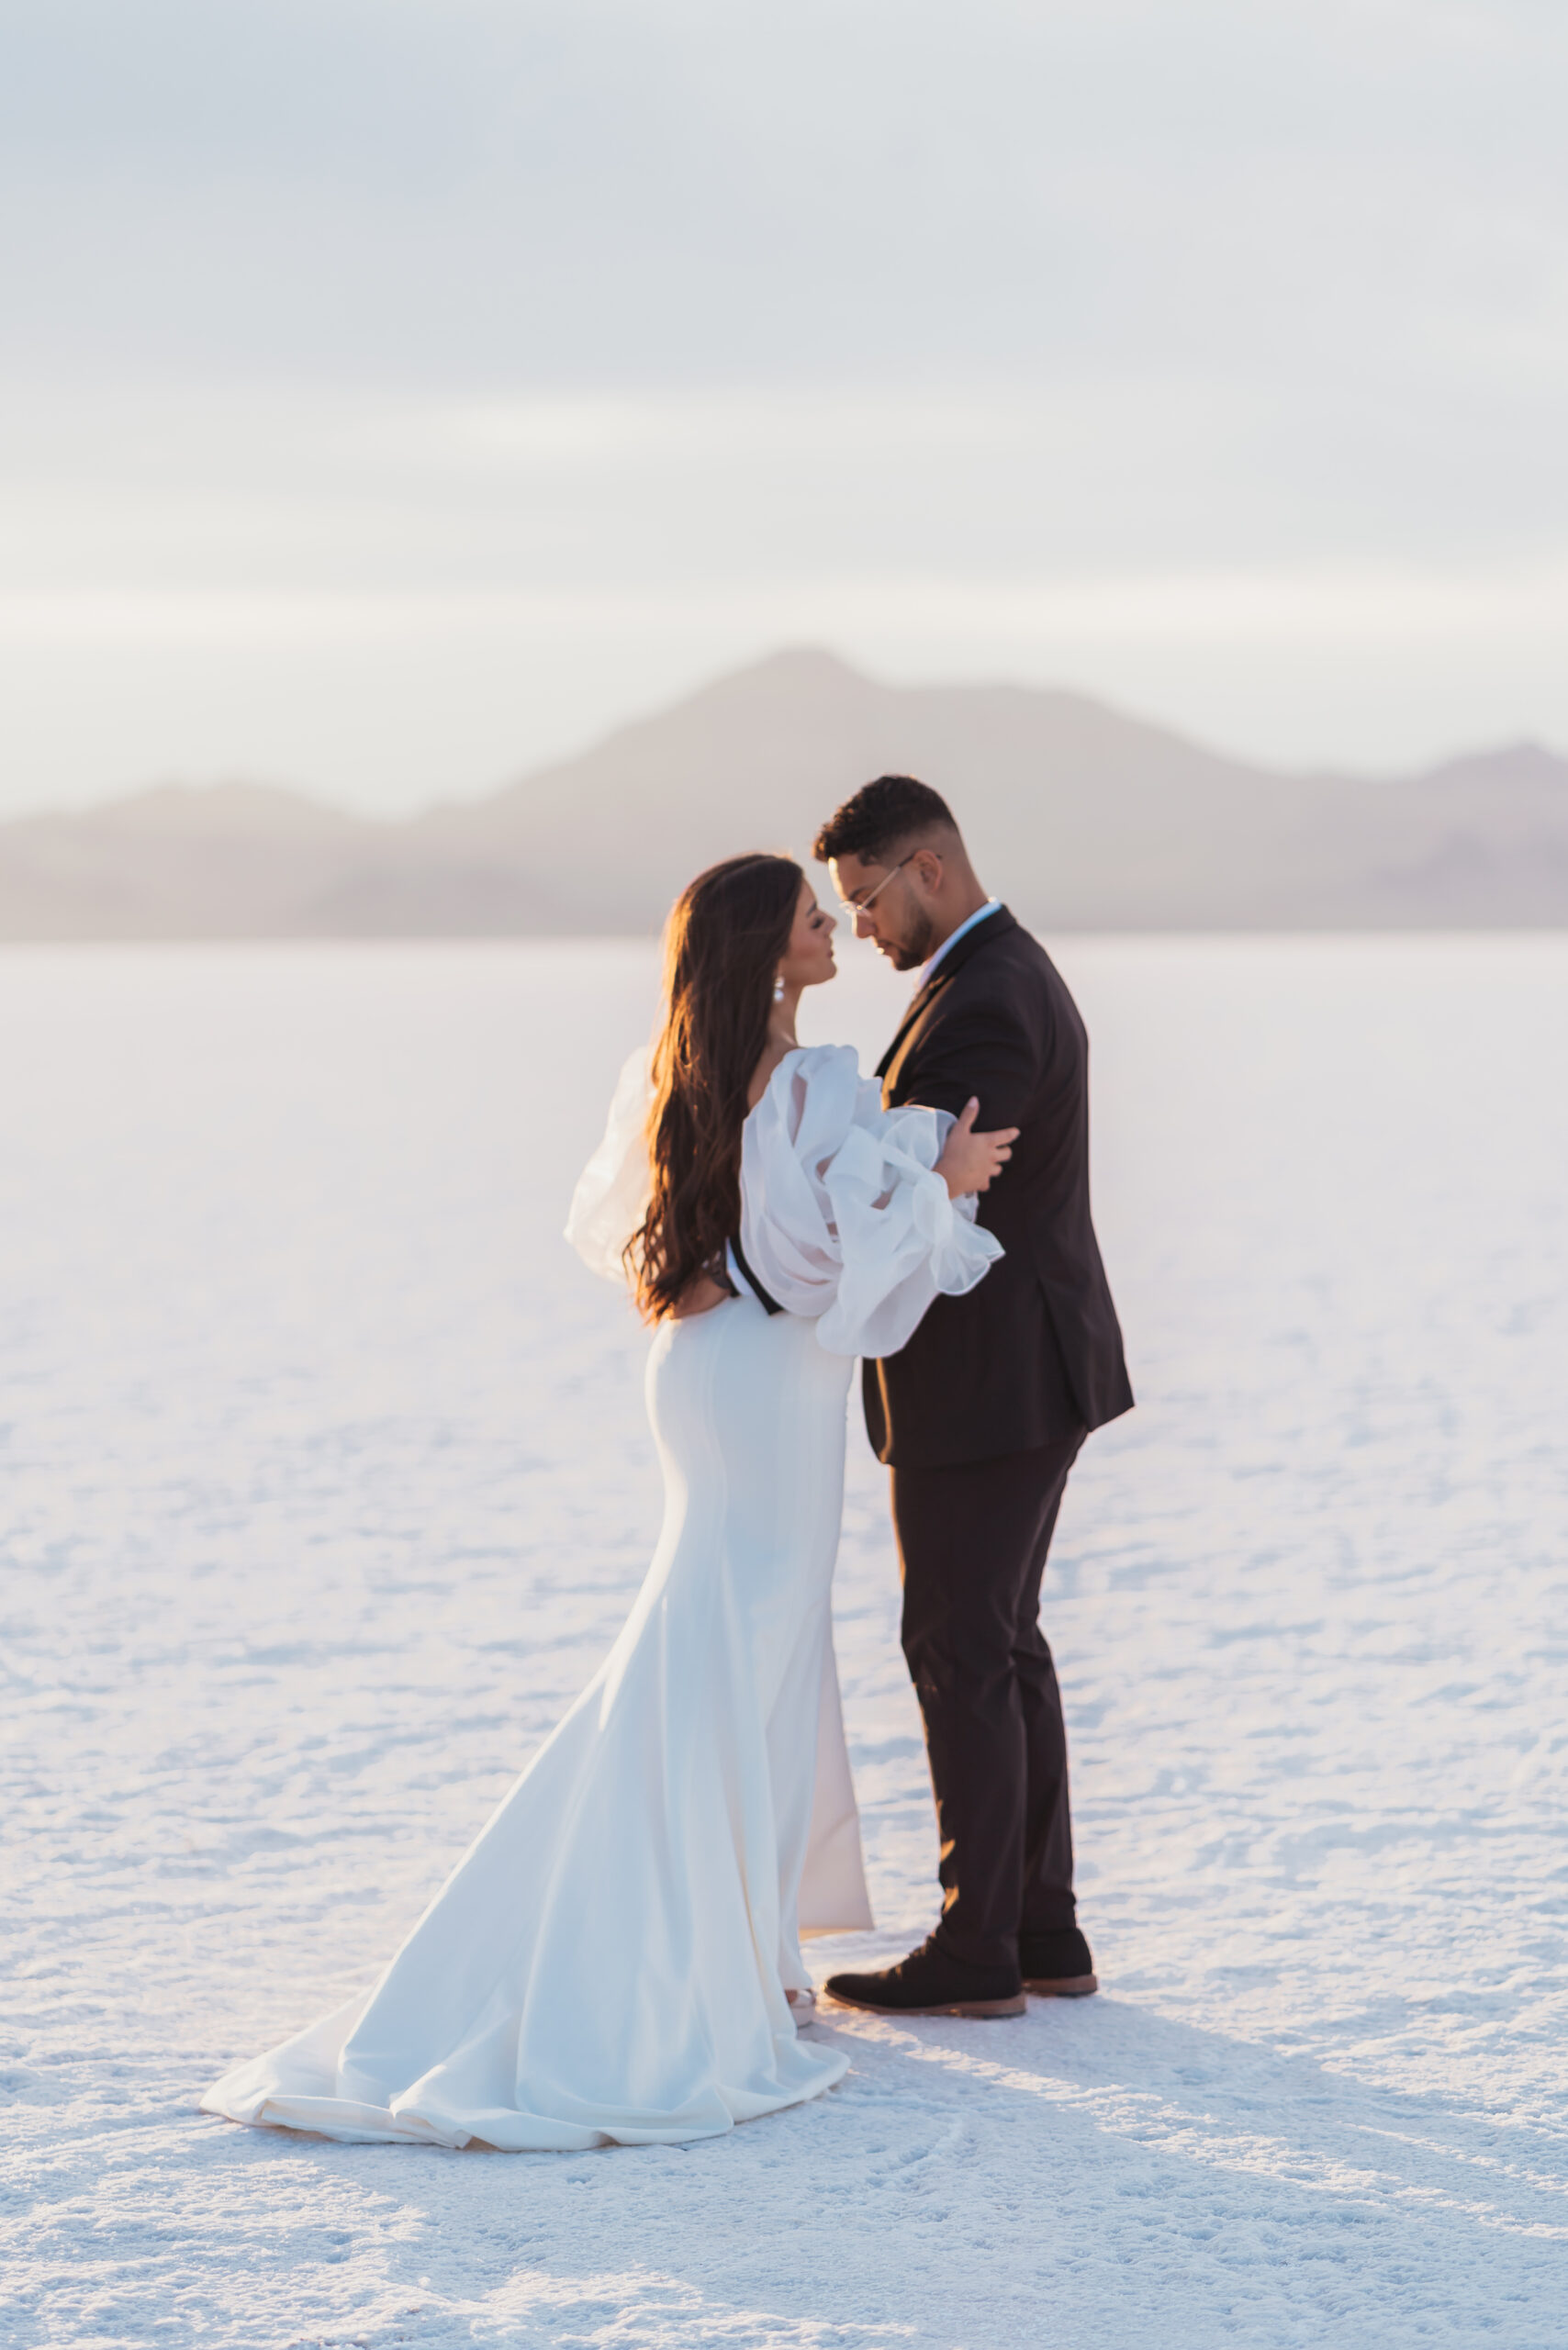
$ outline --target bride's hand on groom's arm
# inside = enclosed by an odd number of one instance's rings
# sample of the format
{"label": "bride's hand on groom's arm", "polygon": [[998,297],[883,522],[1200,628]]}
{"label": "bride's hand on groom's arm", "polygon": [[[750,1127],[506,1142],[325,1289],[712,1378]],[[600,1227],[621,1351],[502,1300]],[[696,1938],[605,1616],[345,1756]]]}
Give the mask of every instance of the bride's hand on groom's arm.
{"label": "bride's hand on groom's arm", "polygon": [[979,1097],[971,1097],[949,1131],[935,1169],[945,1180],[950,1199],[985,1192],[1005,1167],[1019,1129],[1014,1125],[985,1132],[975,1132],[975,1122],[980,1107]]}

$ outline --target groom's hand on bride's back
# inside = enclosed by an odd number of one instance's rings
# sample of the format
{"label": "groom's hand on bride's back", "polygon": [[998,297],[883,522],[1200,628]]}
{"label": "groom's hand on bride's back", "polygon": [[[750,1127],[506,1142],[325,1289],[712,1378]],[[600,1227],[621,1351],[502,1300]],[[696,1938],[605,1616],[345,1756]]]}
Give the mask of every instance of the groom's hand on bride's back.
{"label": "groom's hand on bride's back", "polygon": [[971,1096],[948,1134],[935,1170],[944,1178],[951,1199],[985,1192],[1002,1170],[1012,1155],[1011,1147],[1020,1130],[1015,1125],[978,1133],[974,1125],[980,1110],[979,1096]]}

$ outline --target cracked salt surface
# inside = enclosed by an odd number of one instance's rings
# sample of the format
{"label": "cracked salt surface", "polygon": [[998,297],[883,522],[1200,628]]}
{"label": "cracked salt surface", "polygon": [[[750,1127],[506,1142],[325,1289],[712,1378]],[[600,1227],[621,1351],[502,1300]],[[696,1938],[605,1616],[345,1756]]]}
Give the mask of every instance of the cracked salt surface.
{"label": "cracked salt surface", "polygon": [[[658,1505],[635,1323],[555,1237],[622,1056],[648,1019],[655,958],[643,946],[8,950],[0,960],[0,1449],[6,1502],[0,1684],[7,1970],[0,2030],[3,2344],[833,2345],[1562,2344],[1568,2293],[1567,1808],[1568,940],[1249,941],[1065,941],[1060,955],[1095,1036],[1097,1214],[1127,1334],[1141,1408],[1090,1446],[1070,1490],[1046,1600],[1072,1729],[1083,1905],[1106,1990],[1012,2023],[830,2021],[855,2067],[827,2099],[695,2147],[522,2157],[339,2145],[230,2129],[194,2111],[206,2083],[371,1976],[615,1631],[651,1547]],[[838,1594],[840,1651],[880,1932],[814,1956],[898,1951],[930,1922],[933,1835],[879,1474],[856,1439]],[[880,1046],[900,990],[849,948],[850,977],[808,1002],[809,1033]]]}

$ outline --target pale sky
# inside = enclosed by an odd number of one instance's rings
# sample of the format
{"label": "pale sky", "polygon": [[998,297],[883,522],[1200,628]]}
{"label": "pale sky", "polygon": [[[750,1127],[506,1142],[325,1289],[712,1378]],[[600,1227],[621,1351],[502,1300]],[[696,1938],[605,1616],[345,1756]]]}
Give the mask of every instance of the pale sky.
{"label": "pale sky", "polygon": [[1568,14],[1562,0],[41,0],[0,4],[0,811],[101,799],[157,778],[260,776],[385,811],[487,789],[732,665],[790,643],[821,643],[892,679],[998,678],[1074,686],[1271,762],[1383,769],[1526,733],[1568,747]]}

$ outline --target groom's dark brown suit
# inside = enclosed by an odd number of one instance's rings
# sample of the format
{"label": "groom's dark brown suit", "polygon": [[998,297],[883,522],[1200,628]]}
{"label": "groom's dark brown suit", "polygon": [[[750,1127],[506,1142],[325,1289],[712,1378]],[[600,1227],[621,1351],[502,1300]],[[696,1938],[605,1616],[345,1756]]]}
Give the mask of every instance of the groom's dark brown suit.
{"label": "groom's dark brown suit", "polygon": [[957,1958],[980,1965],[1014,1965],[1020,1933],[1071,1926],[1075,1912],[1066,1745],[1058,1678],[1037,1618],[1041,1579],[1067,1477],[1085,1434],[1132,1407],[1122,1337],[1090,1216],[1086,1035],[1071,996],[1043,947],[1001,906],[955,942],[921,988],[880,1065],[885,1107],[916,1102],[958,1113],[978,1095],[978,1128],[1019,1127],[1011,1162],[978,1207],[1006,1254],[965,1297],[939,1296],[900,1354],[865,1364],[865,1410],[872,1445],[892,1472],[893,1511],[904,1582],[902,1644],[922,1707],[938,1815],[945,1910],[935,1939]]}

